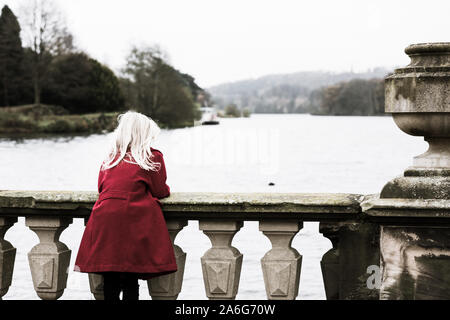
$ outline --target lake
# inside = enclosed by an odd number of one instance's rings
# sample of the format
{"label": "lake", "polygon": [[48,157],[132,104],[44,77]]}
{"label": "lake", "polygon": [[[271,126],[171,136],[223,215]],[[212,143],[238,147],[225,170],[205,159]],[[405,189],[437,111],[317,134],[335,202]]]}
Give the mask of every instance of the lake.
{"label": "lake", "polygon": [[[173,130],[163,130],[155,146],[164,153],[169,182],[172,192],[184,191],[189,192],[319,192],[372,194],[380,192],[384,184],[412,164],[412,158],[426,150],[427,145],[422,138],[409,136],[398,129],[390,117],[332,117],[326,116],[255,114],[249,118],[221,119],[220,125],[197,127]],[[0,139],[0,190],[96,190],[98,170],[102,159],[108,148],[109,133],[80,137],[58,137],[15,139]],[[233,245],[243,253],[244,257],[237,299],[266,299],[260,260],[270,248],[270,242],[258,229],[257,222],[245,222],[244,227],[234,237]],[[320,263],[321,256],[331,248],[331,243],[318,232],[318,223],[308,222],[296,236],[292,244],[303,256],[299,294],[298,299],[325,299]],[[210,247],[209,239],[199,230],[197,221],[191,221],[179,234],[175,242],[187,253],[184,282],[178,299],[206,299],[201,270],[200,258]],[[34,291],[26,253],[38,242],[37,236],[24,225],[24,217],[20,219],[7,233],[5,238],[17,248],[17,254],[12,285],[3,299],[39,299]],[[94,299],[90,293],[87,275],[69,271],[68,286],[61,299]],[[61,239],[72,251],[70,271],[74,269],[73,265],[84,226],[82,219],[74,219],[74,223],[62,233]],[[149,299],[146,282],[140,281],[140,299]]]}

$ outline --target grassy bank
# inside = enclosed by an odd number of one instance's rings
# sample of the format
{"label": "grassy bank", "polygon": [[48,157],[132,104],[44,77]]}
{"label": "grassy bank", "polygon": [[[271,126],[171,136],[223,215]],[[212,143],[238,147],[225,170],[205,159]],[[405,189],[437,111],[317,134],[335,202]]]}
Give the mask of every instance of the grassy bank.
{"label": "grassy bank", "polygon": [[42,133],[98,133],[107,131],[111,131],[116,127],[117,112],[109,113],[100,113],[73,115],[68,114],[64,108],[56,106],[40,105],[28,105],[24,106],[0,108],[0,133],[5,134],[14,134],[19,133],[23,134]]}

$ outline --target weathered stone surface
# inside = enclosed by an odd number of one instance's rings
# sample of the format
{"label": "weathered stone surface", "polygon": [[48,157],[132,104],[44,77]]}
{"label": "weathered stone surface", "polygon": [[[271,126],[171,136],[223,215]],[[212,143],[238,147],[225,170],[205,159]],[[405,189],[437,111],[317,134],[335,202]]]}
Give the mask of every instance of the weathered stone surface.
{"label": "weathered stone surface", "polygon": [[199,227],[210,239],[212,246],[201,258],[201,262],[206,293],[208,299],[235,299],[238,291],[243,255],[236,248],[231,245],[234,235],[239,231],[243,224],[242,221],[199,220]]}
{"label": "weathered stone surface", "polygon": [[17,221],[17,218],[7,217],[0,217],[0,300],[7,293],[12,281],[16,251],[16,248],[13,247],[10,242],[6,241],[4,237],[8,229],[14,225]]}
{"label": "weathered stone surface", "polygon": [[302,222],[293,220],[281,221],[280,220],[272,221],[265,220],[259,222],[259,228],[263,233],[271,241],[272,247],[261,260],[262,267],[266,291],[268,299],[273,300],[294,300],[297,296],[300,277],[302,257],[296,249],[292,248],[291,244],[295,235],[303,226]]}
{"label": "weathered stone surface", "polygon": [[394,74],[386,78],[386,92],[385,96],[386,102],[386,112],[392,113],[443,112],[450,112],[450,42],[444,43],[428,43],[411,45],[404,50],[411,57],[411,62],[408,66],[396,70]]}
{"label": "weathered stone surface", "polygon": [[344,194],[313,194],[291,193],[174,193],[172,196],[162,201],[165,205],[178,204],[187,206],[192,205],[198,206],[210,204],[217,205],[232,205],[235,207],[242,206],[249,210],[253,207],[264,207],[274,205],[286,206],[286,210],[293,209],[294,205],[310,207],[316,206],[320,207],[327,206],[345,207],[343,206],[353,207],[357,203],[358,195]]}
{"label": "weathered stone surface", "polygon": [[[363,199],[361,195],[349,194],[319,194],[285,193],[198,193],[172,193],[170,197],[161,200],[164,213],[166,218],[185,219],[223,218],[249,220],[259,220],[263,218],[274,218],[282,214],[284,218],[300,218],[305,221],[355,219],[360,212],[359,202]],[[0,191],[0,215],[42,215],[45,211],[46,215],[59,215],[63,213],[70,217],[76,217],[85,218],[89,216],[93,205],[98,197],[97,192],[37,191]]]}
{"label": "weathered stone surface", "polygon": [[59,237],[62,232],[72,221],[72,219],[63,217],[26,217],[26,225],[38,235],[40,243],[33,247],[28,254],[29,263],[35,290],[40,298],[46,300],[57,300],[63,293],[67,283],[68,271],[70,260],[71,252],[65,244],[59,241]]}
{"label": "weathered stone surface", "polygon": [[383,188],[380,194],[381,198],[394,198],[405,199],[409,198],[414,199],[450,199],[450,177],[447,176],[443,177],[439,176],[425,177],[401,176],[403,177],[398,177],[387,183]]}
{"label": "weathered stone surface", "polygon": [[[432,112],[424,113],[419,112],[415,113],[408,113],[404,112],[402,113],[394,113],[393,118],[397,126],[404,132],[410,135],[417,136],[424,136],[436,138],[444,138],[449,136],[449,130],[448,124],[450,120],[450,113],[437,112],[433,113]],[[442,142],[447,142],[445,138]],[[435,146],[439,148],[439,143]]]}
{"label": "weathered stone surface", "polygon": [[369,199],[362,203],[362,208],[365,214],[382,224],[380,238],[381,264],[382,278],[380,294],[380,299],[448,299],[449,286],[448,275],[450,264],[449,253],[450,245],[449,241],[450,229],[449,225],[450,219],[450,200],[422,199],[380,199],[375,197]]}
{"label": "weathered stone surface", "polygon": [[413,165],[405,171],[403,176],[394,179],[386,184],[380,194],[381,198],[404,198],[427,199],[450,199],[450,113],[437,115],[416,113],[417,114],[401,114],[401,116],[410,117],[417,117],[417,121],[407,126],[403,123],[403,127],[399,126],[406,132],[415,135],[423,135],[429,144],[429,148],[425,153],[414,158]]}
{"label": "weathered stone surface", "polygon": [[409,227],[383,226],[381,234],[381,260],[383,268],[382,279],[382,285],[380,295],[380,299],[450,299],[450,228],[434,227]]}
{"label": "weathered stone surface", "polygon": [[413,165],[405,171],[404,175],[389,182],[383,189],[379,199],[375,198],[368,199],[361,204],[364,213],[382,224],[380,239],[382,278],[380,299],[450,299],[450,227],[448,222],[450,215],[450,42],[421,44],[409,46],[405,51],[411,58],[411,62],[407,67],[396,70],[394,74],[386,79],[386,112],[393,113],[394,120],[401,130],[411,135],[424,136],[429,145],[428,151],[414,158]]}
{"label": "weathered stone surface", "polygon": [[[448,79],[450,72],[450,66],[446,72],[432,73],[434,74],[420,73],[406,74],[400,73],[387,78],[386,87],[386,101],[388,101],[386,112],[394,112],[398,113],[407,112],[450,112],[449,93],[450,87]],[[448,81],[442,82],[438,80],[442,77]]]}
{"label": "weathered stone surface", "polygon": [[86,191],[25,191],[5,190],[0,192],[0,207],[19,207],[23,208],[30,207],[38,207],[43,206],[46,204],[79,204],[83,203],[92,204],[98,199],[98,192]]}
{"label": "weathered stone surface", "polygon": [[[260,206],[275,204],[280,205],[286,204],[290,206],[294,204],[308,206],[319,206],[354,207],[360,195],[332,193],[328,194],[312,193],[227,193],[201,192],[175,192],[169,197],[161,200],[162,203],[168,206],[173,205],[185,205],[184,210],[189,210],[189,206],[213,205],[232,205],[245,204],[251,208],[251,205]],[[88,203],[92,204],[98,199],[98,193],[93,191],[30,191],[0,190],[0,207],[11,207],[15,206],[23,208],[38,206],[39,204],[62,203]]]}
{"label": "weathered stone surface", "polygon": [[389,182],[383,189],[381,193],[381,198],[409,198],[432,199],[450,199],[450,142],[450,42],[445,43],[430,43],[411,45],[404,51],[411,57],[411,63],[404,68],[397,69],[394,74],[386,78],[385,110],[392,114],[394,119],[399,128],[410,135],[419,136],[424,136],[429,145],[427,152],[414,158],[413,166],[406,171],[404,175]]}
{"label": "weathered stone surface", "polygon": [[365,222],[360,222],[356,223],[320,223],[320,232],[332,241],[333,248],[324,254],[321,263],[322,271],[326,293],[328,300],[344,299],[371,300],[378,299],[379,293],[378,288],[368,284],[369,277],[373,274],[368,274],[367,270],[375,269],[379,270],[379,225]]}
{"label": "weathered stone surface", "polygon": [[373,281],[368,278],[374,275],[367,272],[373,268],[379,270],[380,266],[380,257],[379,238],[380,234],[379,225],[370,223],[360,222],[362,223],[343,223],[339,233],[339,299],[344,300],[378,300],[379,296],[379,287],[373,285]]}
{"label": "weathered stone surface", "polygon": [[148,286],[149,292],[153,300],[173,300],[177,299],[178,295],[181,291],[183,281],[186,258],[186,254],[179,246],[174,244],[175,239],[177,235],[187,224],[187,220],[176,220],[170,219],[166,221],[173,247],[178,270],[174,273],[158,277],[148,280]]}
{"label": "weathered stone surface", "polygon": [[446,221],[450,220],[450,200],[444,199],[385,199],[376,196],[372,197],[367,197],[366,200],[361,203],[363,213],[376,222],[381,220],[395,224],[404,223],[407,221],[414,221],[414,219],[427,219],[431,223],[442,220]]}

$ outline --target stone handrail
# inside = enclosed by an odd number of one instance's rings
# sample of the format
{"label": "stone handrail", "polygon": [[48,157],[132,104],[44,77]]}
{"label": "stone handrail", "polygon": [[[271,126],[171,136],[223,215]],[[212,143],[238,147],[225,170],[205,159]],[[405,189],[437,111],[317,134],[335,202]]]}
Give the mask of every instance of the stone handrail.
{"label": "stone handrail", "polygon": [[[272,247],[261,260],[267,295],[269,299],[295,299],[298,293],[302,257],[291,245],[292,239],[303,226],[303,221],[320,221],[320,232],[332,241],[333,247],[324,256],[321,263],[327,297],[331,299],[346,298],[377,298],[377,291],[361,289],[361,275],[366,274],[367,265],[378,263],[377,248],[367,249],[373,242],[372,236],[377,236],[378,232],[367,232],[367,228],[376,230],[377,226],[365,221],[367,216],[361,211],[361,203],[366,197],[353,194],[249,193],[174,193],[161,201],[172,242],[189,220],[198,220],[200,229],[210,238],[212,246],[201,259],[206,296],[211,299],[234,299],[238,290],[242,258],[240,251],[231,245],[233,237],[240,229],[245,221],[259,221],[259,229],[272,242]],[[76,218],[88,220],[92,207],[98,196],[97,192],[45,191],[0,191],[0,291],[2,297],[6,293],[11,283],[15,253],[15,249],[3,236],[16,221],[19,216],[25,217],[27,226],[39,236],[40,241],[28,254],[34,286],[38,296],[44,299],[57,299],[62,295],[67,282],[67,269],[70,262],[71,250],[59,240],[59,235]],[[175,253],[179,269],[176,273],[148,280],[149,290],[153,299],[176,299],[182,286],[186,254],[179,246],[174,244]],[[102,299],[102,279],[100,275],[89,274],[91,291],[97,299]],[[358,259],[359,252],[368,251],[373,253]],[[352,251],[342,255],[342,249]]]}
{"label": "stone handrail", "polygon": [[[365,197],[361,195],[346,194],[262,193],[189,193],[177,192],[161,201],[166,218],[184,218],[189,219],[210,218],[257,220],[261,218],[279,218],[281,214],[285,218],[297,218],[307,221],[313,221],[351,219],[355,218],[361,212],[360,203]],[[92,208],[98,196],[97,192],[83,191],[0,191],[0,214],[14,216],[37,215],[60,215],[62,209],[66,217],[81,218],[88,218]]]}

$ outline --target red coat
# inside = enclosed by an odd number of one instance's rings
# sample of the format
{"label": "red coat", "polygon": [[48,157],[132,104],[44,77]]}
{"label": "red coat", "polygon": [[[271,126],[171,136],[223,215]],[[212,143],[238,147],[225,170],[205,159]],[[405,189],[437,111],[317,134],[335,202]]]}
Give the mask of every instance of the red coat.
{"label": "red coat", "polygon": [[100,170],[98,184],[99,197],[94,206],[82,238],[75,264],[75,271],[94,273],[111,271],[140,273],[140,279],[148,279],[152,277],[175,272],[177,268],[174,252],[160,204],[158,199],[169,196],[170,189],[166,182],[166,172],[162,152],[152,148],[153,160],[162,164],[159,171],[147,171],[141,168],[136,164],[132,164],[122,160],[117,166],[106,170]]}

